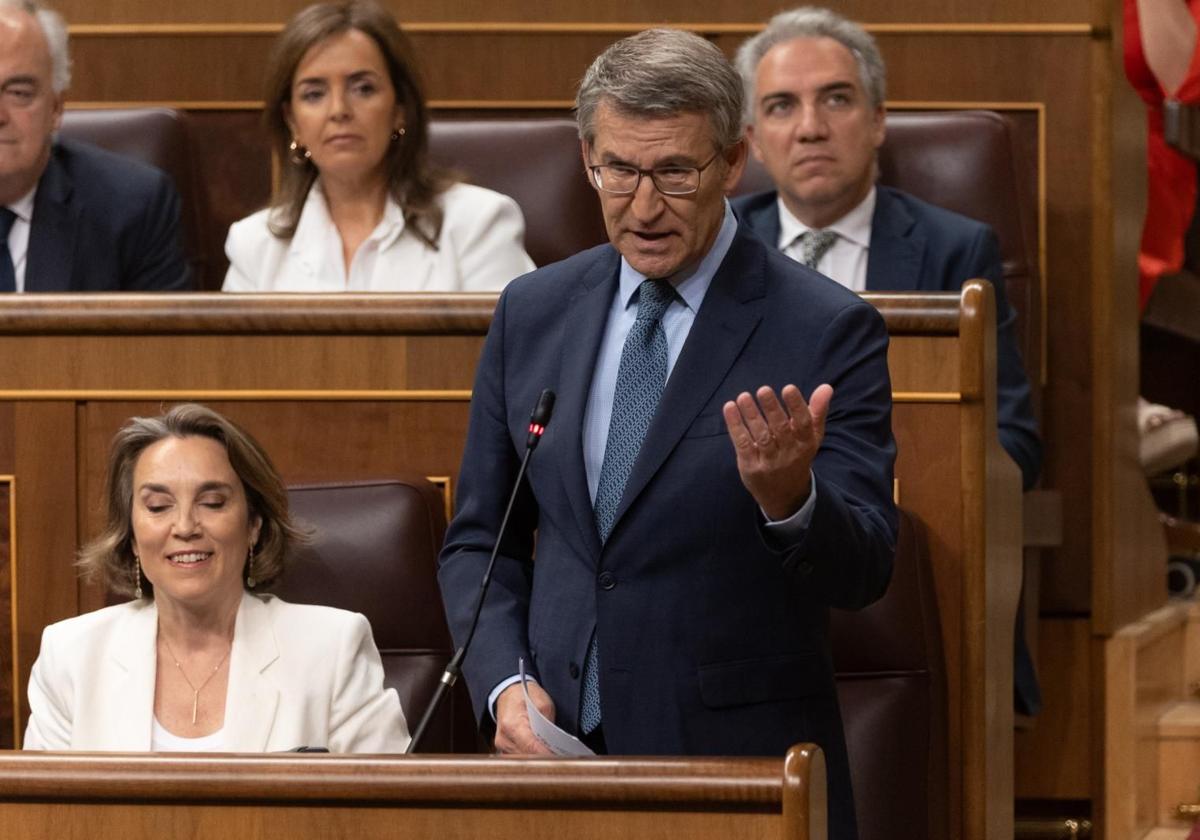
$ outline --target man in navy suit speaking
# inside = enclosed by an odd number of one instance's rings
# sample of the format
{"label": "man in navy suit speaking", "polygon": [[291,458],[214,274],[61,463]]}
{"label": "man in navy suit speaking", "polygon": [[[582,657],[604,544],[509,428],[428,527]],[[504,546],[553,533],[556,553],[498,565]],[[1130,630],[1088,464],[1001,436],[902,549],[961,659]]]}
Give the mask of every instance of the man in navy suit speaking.
{"label": "man in navy suit speaking", "polygon": [[82,143],[52,139],[62,120],[64,92],[71,81],[66,28],[61,17],[33,0],[0,0],[0,291],[147,291],[188,289],[189,276],[180,240],[180,200],[169,178],[160,171]]}
{"label": "man in navy suit speaking", "polygon": [[738,223],[725,197],[740,178],[747,151],[741,135],[742,82],[717,47],[681,31],[650,30],[617,42],[596,59],[581,84],[576,103],[584,166],[601,203],[610,242],[515,280],[501,295],[478,368],[457,503],[438,571],[453,632],[461,644],[527,438],[529,413],[544,388],[557,392],[556,410],[519,492],[465,672],[477,712],[502,753],[536,753],[546,748],[532,735],[516,670],[524,658],[536,706],[598,751],[620,754],[781,755],[794,743],[813,740],[827,753],[831,837],[856,837],[850,778],[827,633],[829,607],[859,608],[881,597],[891,574],[897,520],[891,492],[894,456],[886,329],[878,312],[850,291],[768,247]]}

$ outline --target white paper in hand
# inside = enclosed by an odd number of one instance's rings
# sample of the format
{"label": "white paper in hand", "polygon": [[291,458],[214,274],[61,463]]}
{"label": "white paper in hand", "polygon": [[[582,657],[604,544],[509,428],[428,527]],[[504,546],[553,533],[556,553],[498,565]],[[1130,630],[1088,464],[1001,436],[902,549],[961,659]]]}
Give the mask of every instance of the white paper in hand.
{"label": "white paper in hand", "polygon": [[528,680],[525,673],[523,657],[518,664],[526,708],[533,734],[556,755],[571,757],[594,756],[594,752],[575,737],[565,731],[546,718],[537,708],[530,697],[528,689]]}

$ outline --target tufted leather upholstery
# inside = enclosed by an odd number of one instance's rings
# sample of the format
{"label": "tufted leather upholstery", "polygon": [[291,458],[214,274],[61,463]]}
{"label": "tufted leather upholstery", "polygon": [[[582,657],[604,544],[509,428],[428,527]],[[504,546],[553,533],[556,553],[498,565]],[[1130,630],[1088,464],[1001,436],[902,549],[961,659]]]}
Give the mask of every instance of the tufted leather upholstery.
{"label": "tufted leather upholstery", "polygon": [[[282,577],[270,590],[286,600],[339,607],[364,614],[369,620],[384,663],[386,684],[398,691],[410,728],[415,728],[428,703],[445,666],[453,652],[436,577],[436,558],[446,530],[443,495],[430,483],[418,476],[404,476],[389,480],[294,486],[288,489],[293,516],[316,530],[313,545],[296,550]],[[465,687],[461,683],[449,696],[425,735],[421,752],[475,752],[478,741]]]}
{"label": "tufted leather upholstery", "polygon": [[174,181],[181,200],[181,214],[186,256],[193,271],[193,283],[199,285],[205,272],[207,256],[205,245],[200,233],[207,218],[207,204],[195,181],[195,167],[190,153],[188,128],[182,115],[172,109],[157,108],[153,109],[117,109],[66,111],[64,116],[59,136],[89,143],[115,153],[144,162],[167,173]]}
{"label": "tufted leather upholstery", "polygon": [[832,611],[830,628],[839,698],[843,713],[861,840],[947,840],[948,816],[946,799],[948,726],[943,648],[932,575],[919,524],[902,510],[893,577],[884,598],[859,612]]}
{"label": "tufted leather upholstery", "polygon": [[[961,111],[889,112],[886,118],[886,140],[879,154],[880,183],[906,191],[924,200],[991,225],[999,240],[1008,300],[1017,312],[1018,343],[1033,389],[1035,411],[1040,404],[1041,333],[1040,286],[1036,197],[1024,188],[1029,176],[1013,151],[1015,139],[1007,118],[993,111],[965,110]],[[752,156],[735,193],[739,195],[773,188],[772,182],[763,167]]]}
{"label": "tufted leather upholstery", "polygon": [[469,182],[512,196],[520,206],[526,222],[525,248],[538,266],[557,261],[608,240],[597,198],[585,175],[575,121],[566,119],[491,120],[437,121],[431,123],[431,152],[436,161],[459,171]]}

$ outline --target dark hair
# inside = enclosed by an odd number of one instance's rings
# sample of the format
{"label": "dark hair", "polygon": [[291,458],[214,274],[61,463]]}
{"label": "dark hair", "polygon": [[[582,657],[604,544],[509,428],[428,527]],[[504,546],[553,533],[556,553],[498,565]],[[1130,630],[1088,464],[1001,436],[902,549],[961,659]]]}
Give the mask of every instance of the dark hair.
{"label": "dark hair", "polygon": [[390,145],[384,161],[389,193],[402,209],[406,224],[427,244],[435,249],[444,216],[435,198],[453,182],[449,174],[433,166],[428,159],[428,114],[419,74],[410,43],[390,13],[372,0],[352,0],[348,2],[315,4],[298,12],[287,24],[270,53],[266,82],[264,118],[279,176],[272,196],[269,228],[278,238],[289,239],[294,235],[307,196],[320,172],[307,158],[294,163],[291,150],[292,134],[285,118],[285,106],[290,104],[295,71],[310,48],[326,39],[355,29],[374,40],[384,57],[397,100],[405,114],[405,133],[401,140]]}
{"label": "dark hair", "polygon": [[[133,476],[138,459],[148,446],[166,438],[207,437],[220,443],[225,449],[232,467],[244,486],[250,516],[261,518],[261,526],[254,552],[254,578],[264,586],[276,579],[283,570],[288,549],[294,544],[308,542],[308,534],[292,522],[289,515],[287,491],[278,473],[263,449],[252,437],[217,412],[199,404],[180,404],[159,417],[132,417],[114,437],[110,457],[107,484],[107,520],[103,532],[80,551],[78,563],[88,578],[97,578],[111,591],[132,596],[135,590],[135,559],[132,543]],[[143,593],[153,596],[153,584],[143,576],[141,586]]]}

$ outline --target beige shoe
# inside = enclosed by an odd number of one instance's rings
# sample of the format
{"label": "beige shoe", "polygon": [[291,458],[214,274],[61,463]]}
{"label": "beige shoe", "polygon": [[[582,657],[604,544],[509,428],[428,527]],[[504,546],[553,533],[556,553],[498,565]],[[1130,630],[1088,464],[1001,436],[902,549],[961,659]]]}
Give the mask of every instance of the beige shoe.
{"label": "beige shoe", "polygon": [[1155,475],[1179,466],[1196,454],[1200,443],[1200,437],[1195,419],[1181,411],[1163,405],[1151,403],[1139,397],[1137,411],[1137,419],[1139,435],[1139,459],[1144,472],[1148,475]]}

